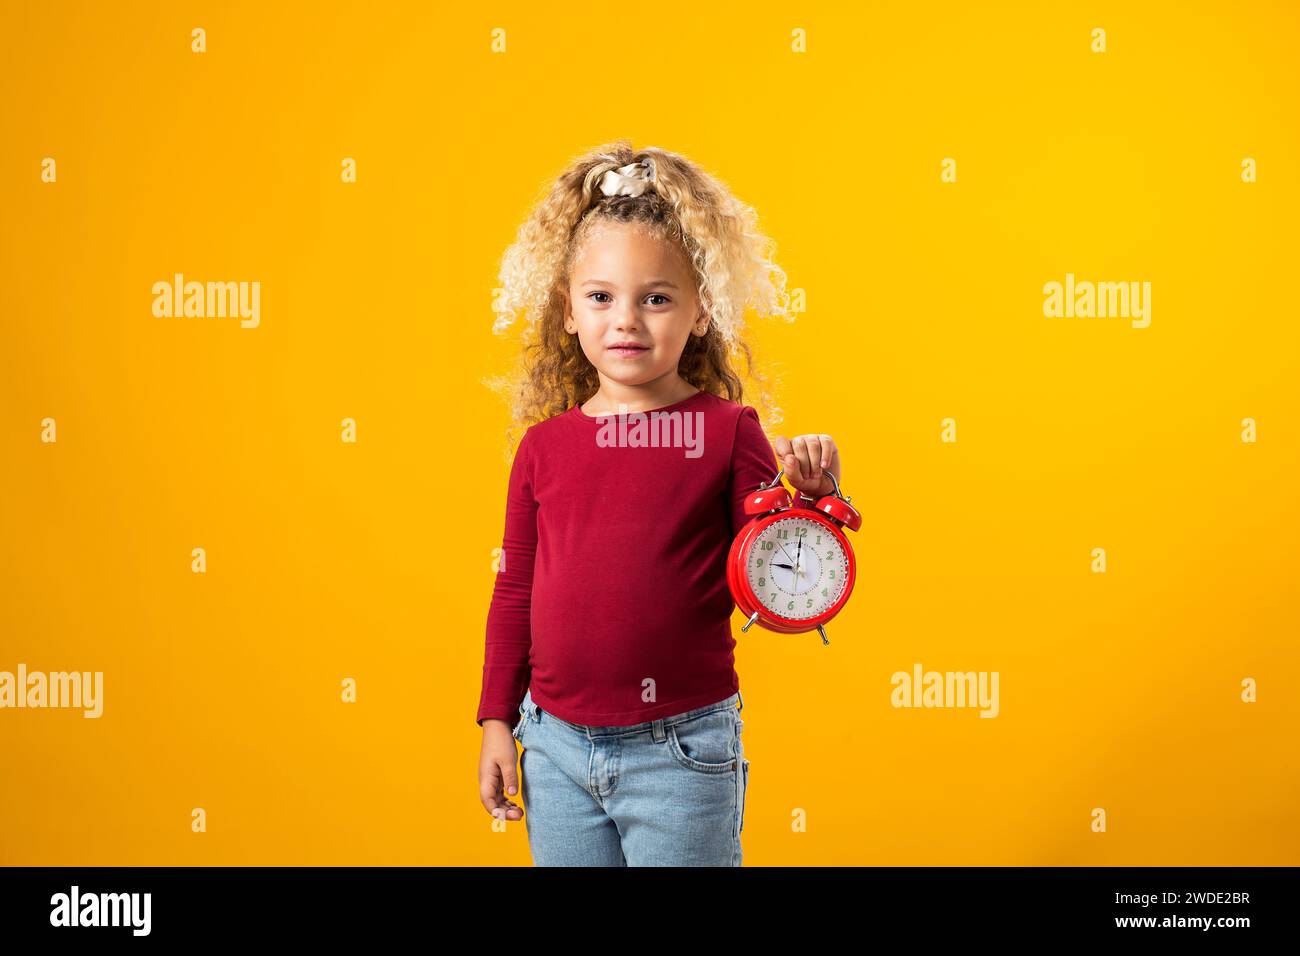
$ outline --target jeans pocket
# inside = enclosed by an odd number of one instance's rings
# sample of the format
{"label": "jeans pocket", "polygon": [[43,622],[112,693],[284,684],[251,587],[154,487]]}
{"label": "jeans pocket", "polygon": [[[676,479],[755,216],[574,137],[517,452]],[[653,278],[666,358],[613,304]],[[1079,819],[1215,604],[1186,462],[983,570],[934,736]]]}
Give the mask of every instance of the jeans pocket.
{"label": "jeans pocket", "polygon": [[735,771],[737,767],[735,744],[737,740],[735,711],[719,710],[678,722],[668,727],[667,742],[676,760],[687,769],[703,773],[717,774]]}
{"label": "jeans pocket", "polygon": [[747,797],[748,781],[748,773],[750,764],[749,759],[742,759],[742,783],[740,813],[739,832],[743,832],[745,813],[745,805]]}

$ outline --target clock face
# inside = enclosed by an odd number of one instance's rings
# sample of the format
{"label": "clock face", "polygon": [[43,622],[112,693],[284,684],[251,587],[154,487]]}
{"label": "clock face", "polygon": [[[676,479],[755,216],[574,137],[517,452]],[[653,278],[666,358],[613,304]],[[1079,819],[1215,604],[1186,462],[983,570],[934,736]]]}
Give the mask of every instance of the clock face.
{"label": "clock face", "polygon": [[746,576],[754,594],[768,611],[786,618],[807,619],[821,615],[835,605],[844,592],[850,558],[839,538],[818,521],[792,515],[772,522],[752,541],[746,561]]}

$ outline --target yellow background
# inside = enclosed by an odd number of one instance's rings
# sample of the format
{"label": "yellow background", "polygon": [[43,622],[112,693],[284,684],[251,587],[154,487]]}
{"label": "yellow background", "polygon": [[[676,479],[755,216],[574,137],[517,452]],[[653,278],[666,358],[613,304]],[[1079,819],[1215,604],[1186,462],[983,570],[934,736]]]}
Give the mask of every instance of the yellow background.
{"label": "yellow background", "polygon": [[[523,822],[496,833],[476,794],[484,624],[504,517],[506,408],[480,383],[514,359],[518,332],[494,338],[490,305],[500,255],[538,192],[577,153],[620,137],[686,153],[756,207],[807,314],[752,327],[758,353],[784,382],[782,434],[827,431],[842,448],[844,489],[864,512],[858,590],[828,635],[738,634],[749,776],[745,864],[1300,864],[1296,568],[1298,448],[1296,7],[1291,4],[654,4],[350,4],[5,2],[0,26],[0,215],[2,222],[0,669],[105,671],[104,717],[57,710],[0,710],[0,864],[529,864]],[[892,708],[890,675],[919,661],[926,669],[999,671],[1002,714]],[[153,317],[151,285],[178,271],[192,279],[261,281],[262,322]],[[1043,283],[1078,279],[1152,282],[1152,323],[1043,317]],[[340,680],[357,678],[358,703],[340,703]],[[191,573],[191,548],[207,548],[208,573]],[[340,442],[342,418],[357,419],[358,444]],[[1108,573],[1091,573],[1092,548],[1107,548]],[[57,444],[39,441],[44,417],[58,420]],[[207,29],[207,53],[191,53],[191,28]],[[358,183],[340,182],[341,160],[357,159]],[[958,182],[940,183],[942,158],[957,160]],[[1258,703],[1240,701],[1244,677],[1258,680]],[[1107,30],[1107,53],[1090,52],[1092,28]],[[191,833],[192,808],[207,810],[207,833]],[[807,53],[791,53],[792,29],[807,29]],[[57,183],[39,180],[45,156],[57,159]],[[1258,183],[1240,179],[1245,156],[1258,160]],[[1107,833],[1091,832],[1092,808],[1107,810]],[[1245,417],[1258,421],[1258,443],[1240,441]],[[490,52],[495,27],[506,29],[507,52]],[[949,416],[959,441],[939,441]]]}

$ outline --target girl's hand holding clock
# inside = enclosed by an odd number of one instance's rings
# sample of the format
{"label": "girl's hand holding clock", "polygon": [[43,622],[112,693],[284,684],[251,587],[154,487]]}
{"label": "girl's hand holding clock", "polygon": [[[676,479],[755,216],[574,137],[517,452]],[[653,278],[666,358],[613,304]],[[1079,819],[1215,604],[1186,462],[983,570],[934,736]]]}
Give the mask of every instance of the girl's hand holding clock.
{"label": "girl's hand holding clock", "polygon": [[791,440],[783,436],[777,437],[774,443],[775,451],[784,469],[784,476],[797,491],[814,499],[834,492],[834,484],[826,472],[830,473],[838,482],[841,477],[839,452],[833,438],[829,434],[812,433],[797,436]]}

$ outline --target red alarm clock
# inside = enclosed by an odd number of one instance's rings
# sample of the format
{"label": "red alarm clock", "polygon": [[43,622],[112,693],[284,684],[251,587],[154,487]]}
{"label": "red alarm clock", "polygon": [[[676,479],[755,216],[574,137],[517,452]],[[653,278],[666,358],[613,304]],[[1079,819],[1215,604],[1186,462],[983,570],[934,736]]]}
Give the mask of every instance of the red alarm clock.
{"label": "red alarm clock", "polygon": [[829,643],[824,625],[838,614],[850,596],[856,576],[854,551],[842,529],[859,530],[862,516],[840,492],[838,482],[829,471],[835,493],[822,497],[812,508],[795,505],[789,491],[780,483],[783,468],[769,484],[761,485],[745,501],[745,514],[756,516],[735,536],[727,561],[728,584],[736,604],[749,620],[740,630],[746,631],[756,622],[768,630],[792,634],[818,630],[825,645]]}

